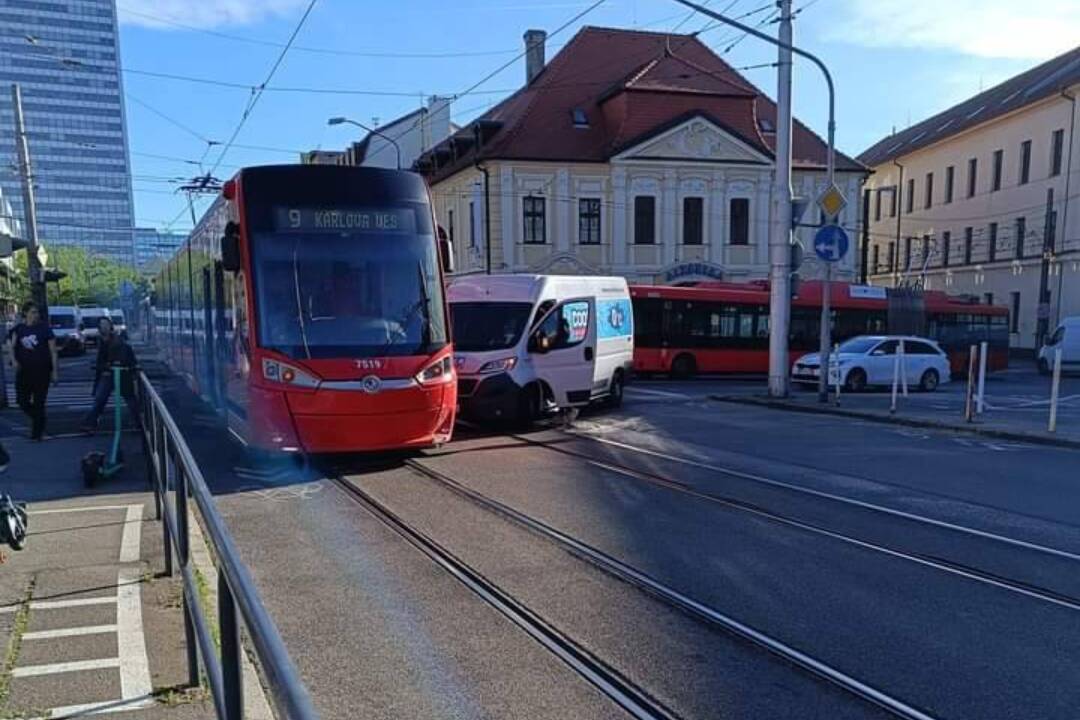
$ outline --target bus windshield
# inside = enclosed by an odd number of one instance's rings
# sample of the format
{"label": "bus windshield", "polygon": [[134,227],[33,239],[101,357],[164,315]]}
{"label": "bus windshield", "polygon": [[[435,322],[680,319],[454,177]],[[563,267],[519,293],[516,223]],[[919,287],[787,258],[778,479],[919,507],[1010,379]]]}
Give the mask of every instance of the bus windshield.
{"label": "bus windshield", "polygon": [[510,348],[517,344],[531,312],[532,307],[530,303],[509,302],[505,303],[481,302],[460,302],[451,304],[451,316],[455,350],[466,352],[478,352]]}
{"label": "bus windshield", "polygon": [[448,343],[435,237],[428,234],[357,232],[327,233],[257,233],[252,240],[259,345],[299,359],[414,355],[431,353]]}
{"label": "bus windshield", "polygon": [[53,328],[62,329],[71,329],[75,328],[75,319],[74,315],[68,314],[50,314],[50,323]]}

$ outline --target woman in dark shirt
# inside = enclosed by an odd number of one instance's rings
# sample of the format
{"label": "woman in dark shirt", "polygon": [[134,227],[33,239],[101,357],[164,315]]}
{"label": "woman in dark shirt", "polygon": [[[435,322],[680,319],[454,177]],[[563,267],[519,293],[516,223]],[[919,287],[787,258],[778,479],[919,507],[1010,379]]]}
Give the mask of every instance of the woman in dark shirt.
{"label": "woman in dark shirt", "polygon": [[31,440],[42,440],[45,427],[45,407],[50,381],[54,383],[58,381],[57,351],[54,335],[47,322],[43,320],[36,304],[31,301],[24,304],[22,309],[24,321],[13,328],[10,334],[11,339],[13,360],[16,371],[16,394],[18,405],[31,420]]}

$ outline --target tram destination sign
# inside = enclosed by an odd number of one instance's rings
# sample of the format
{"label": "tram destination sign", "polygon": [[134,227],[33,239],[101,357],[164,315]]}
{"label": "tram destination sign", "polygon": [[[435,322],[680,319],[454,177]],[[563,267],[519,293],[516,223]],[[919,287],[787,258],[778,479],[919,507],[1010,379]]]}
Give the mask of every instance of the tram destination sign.
{"label": "tram destination sign", "polygon": [[274,214],[275,231],[282,232],[322,233],[333,232],[412,233],[416,232],[416,222],[415,211],[411,208],[370,208],[306,207],[302,208],[276,207]]}

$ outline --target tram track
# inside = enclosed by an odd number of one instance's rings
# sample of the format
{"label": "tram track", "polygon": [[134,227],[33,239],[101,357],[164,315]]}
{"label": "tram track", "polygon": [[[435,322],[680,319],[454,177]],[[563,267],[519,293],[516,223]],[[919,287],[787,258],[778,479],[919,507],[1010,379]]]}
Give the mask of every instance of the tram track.
{"label": "tram track", "polygon": [[517,525],[551,542],[595,568],[648,594],[668,606],[728,632],[814,676],[887,711],[893,715],[908,720],[934,720],[935,716],[885,692],[783,641],[691,597],[606,553],[547,524],[466,486],[450,476],[423,463],[422,459],[405,459],[407,467],[480,507]]}
{"label": "tram track", "polygon": [[[574,672],[597,689],[632,717],[641,720],[679,720],[679,716],[645,691],[577,643],[528,607],[513,597],[434,539],[412,525],[364,490],[340,474],[328,474],[328,480],[346,496],[449,574],[559,659]],[[417,471],[423,472],[411,459],[405,464]]]}
{"label": "tram track", "polygon": [[[509,435],[526,446],[540,448],[585,461],[592,466],[761,518],[785,526],[829,538],[873,552],[889,556],[1075,611],[1080,611],[1080,598],[985,570],[937,555],[912,552],[805,521],[733,497],[697,490],[682,482],[659,474],[634,468],[621,463],[599,460],[585,453],[518,435]],[[1002,542],[1028,551],[1039,552],[1074,561],[1080,561],[1080,556],[1060,550],[1043,546],[868,503],[743,472],[651,451],[640,450],[624,443],[572,433],[574,437],[597,442],[613,444],[626,449],[659,456],[669,460],[686,463],[745,479],[757,480],[841,502],[848,502],[861,508],[882,512],[958,532],[967,533],[982,539]]]}

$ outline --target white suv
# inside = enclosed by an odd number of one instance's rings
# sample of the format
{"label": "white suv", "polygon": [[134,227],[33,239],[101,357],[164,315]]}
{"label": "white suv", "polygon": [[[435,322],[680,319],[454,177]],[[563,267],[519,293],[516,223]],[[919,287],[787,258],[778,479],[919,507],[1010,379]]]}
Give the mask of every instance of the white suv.
{"label": "white suv", "polygon": [[[857,336],[840,344],[838,352],[831,355],[829,383],[831,387],[839,381],[847,392],[857,392],[872,386],[888,386],[893,382],[900,343],[904,344],[904,354],[900,365],[908,384],[925,391],[933,391],[941,384],[950,381],[950,363],[947,355],[932,339],[910,336]],[[820,360],[818,352],[800,356],[793,366],[792,382],[804,384],[810,383],[817,384],[820,372]]]}

